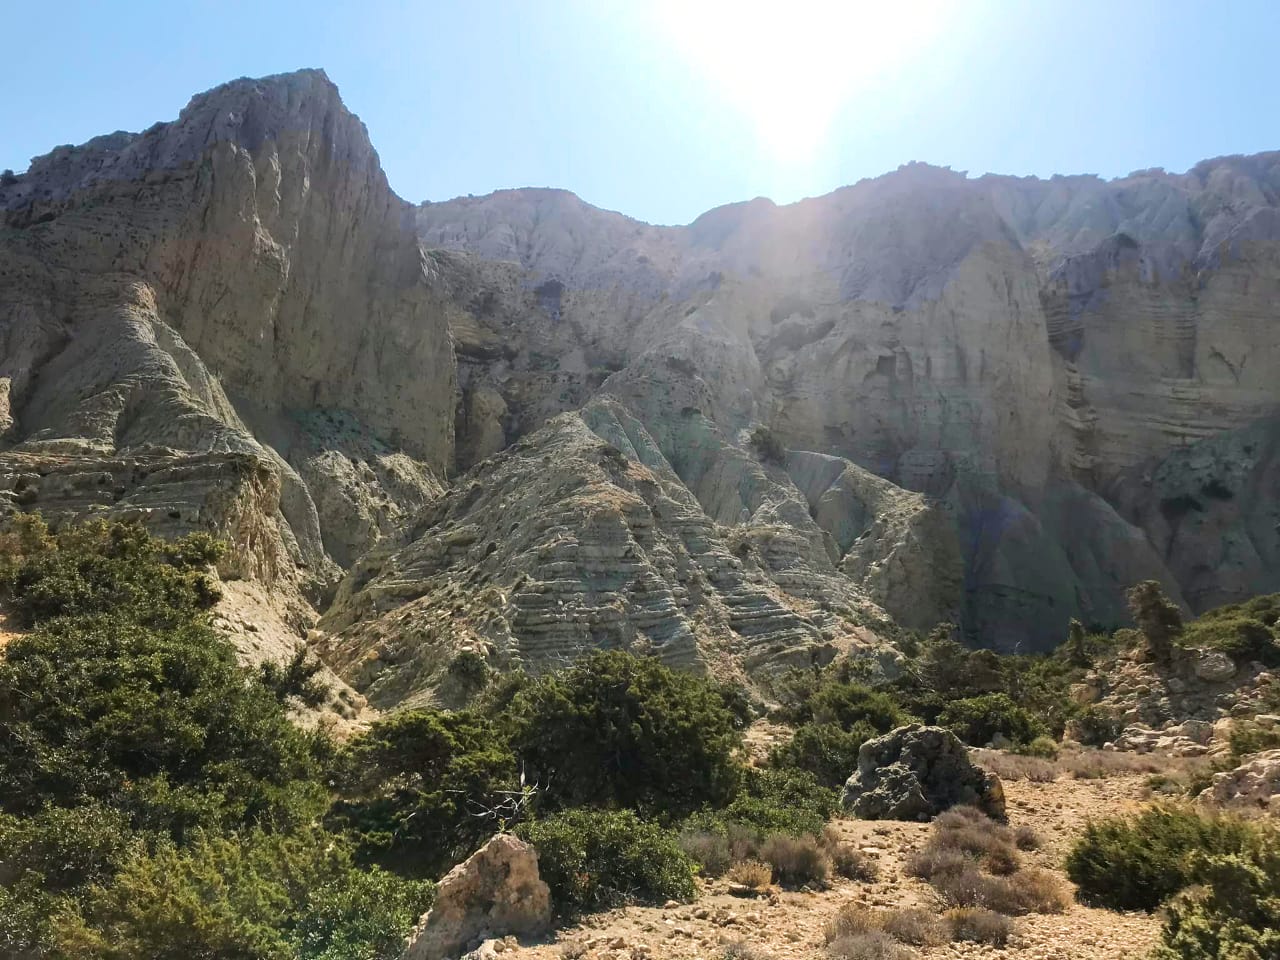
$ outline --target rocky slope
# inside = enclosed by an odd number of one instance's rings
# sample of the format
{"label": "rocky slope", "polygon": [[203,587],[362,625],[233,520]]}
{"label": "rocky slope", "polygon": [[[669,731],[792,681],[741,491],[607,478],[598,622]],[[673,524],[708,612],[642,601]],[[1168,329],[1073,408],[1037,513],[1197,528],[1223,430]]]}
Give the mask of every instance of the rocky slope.
{"label": "rocky slope", "polygon": [[469,382],[502,398],[503,415],[485,429],[510,439],[528,428],[527,411],[554,406],[557,385],[590,379],[591,364],[610,375],[600,389],[623,397],[657,435],[671,417],[662,400],[682,395],[728,430],[766,422],[787,447],[843,457],[907,490],[924,493],[950,513],[962,551],[962,589],[957,609],[972,636],[1002,646],[1051,643],[1069,616],[1108,625],[1124,621],[1120,590],[1135,579],[1154,576],[1196,610],[1272,587],[1277,541],[1269,439],[1277,400],[1272,340],[1280,232],[1280,153],[1206,161],[1183,176],[1148,170],[1111,183],[1095,178],[978,178],[920,165],[787,207],[760,200],[711,211],[687,227],[652,227],[591,207],[562,191],[524,190],[421,206],[417,218],[423,242],[518,266],[544,309],[530,322],[507,330],[507,342],[538,342],[539,383],[508,357],[469,371]]}
{"label": "rocky slope", "polygon": [[140,518],[163,530],[214,529],[236,545],[223,574],[245,578],[245,609],[272,609],[271,638],[240,638],[253,655],[288,649],[323,615],[313,641],[345,676],[381,704],[452,694],[447,667],[466,648],[503,667],[556,664],[587,646],[650,646],[672,661],[742,678],[881,644],[891,618],[913,629],[955,619],[978,641],[1008,648],[1055,643],[1071,616],[1108,625],[1123,621],[1122,587],[1153,576],[1194,609],[1279,587],[1275,452],[1278,348],[1270,331],[1280,286],[1280,154],[1209,161],[1180,176],[1149,170],[1121,180],[976,178],[919,164],[785,208],[760,199],[711,211],[686,227],[653,227],[590,206],[562,190],[521,190],[412,207],[391,193],[365,131],[321,71],[230,83],[193,99],[175,122],[53,150],[0,190],[0,504],[63,518],[96,513]]}

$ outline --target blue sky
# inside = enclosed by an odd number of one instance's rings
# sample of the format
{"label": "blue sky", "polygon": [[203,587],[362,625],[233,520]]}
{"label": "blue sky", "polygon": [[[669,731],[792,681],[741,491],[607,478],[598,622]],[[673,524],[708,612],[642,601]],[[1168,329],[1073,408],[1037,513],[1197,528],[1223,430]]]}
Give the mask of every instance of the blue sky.
{"label": "blue sky", "polygon": [[762,195],[788,203],[919,159],[977,173],[1096,173],[1111,177],[1154,165],[1182,171],[1204,157],[1280,148],[1275,72],[1280,2],[971,0],[963,4],[924,0],[864,3],[827,0],[588,2],[584,0],[448,3],[167,2],[7,3],[2,19],[8,41],[0,66],[0,168],[25,169],[32,155],[116,129],[138,130],[176,115],[192,94],[234,77],[322,66],[367,125],[395,191],[414,202],[520,186],[564,186],[594,204],[657,223],[685,223],[712,206]]}

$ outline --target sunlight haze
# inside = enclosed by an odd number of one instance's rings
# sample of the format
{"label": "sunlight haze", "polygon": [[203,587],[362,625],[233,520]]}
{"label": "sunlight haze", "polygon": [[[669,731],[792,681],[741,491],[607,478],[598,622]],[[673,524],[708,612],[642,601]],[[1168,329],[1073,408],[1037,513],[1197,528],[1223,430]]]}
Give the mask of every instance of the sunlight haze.
{"label": "sunlight haze", "polygon": [[566,187],[592,203],[655,223],[686,223],[713,206],[764,195],[784,204],[921,160],[979,174],[1095,173],[1109,178],[1154,165],[1182,171],[1205,157],[1275,148],[1276,110],[1268,92],[1280,5],[1248,0],[1208,7],[1188,1],[1054,4],[1007,0],[863,2],[678,2],[412,3],[370,0],[359,5],[237,2],[72,4],[58,6],[55,30],[48,5],[9,5],[5,27],[16,38],[0,67],[0,168],[25,169],[32,156],[115,129],[138,130],[175,117],[192,95],[234,78],[322,66],[368,128],[395,191],[414,202],[523,186]]}

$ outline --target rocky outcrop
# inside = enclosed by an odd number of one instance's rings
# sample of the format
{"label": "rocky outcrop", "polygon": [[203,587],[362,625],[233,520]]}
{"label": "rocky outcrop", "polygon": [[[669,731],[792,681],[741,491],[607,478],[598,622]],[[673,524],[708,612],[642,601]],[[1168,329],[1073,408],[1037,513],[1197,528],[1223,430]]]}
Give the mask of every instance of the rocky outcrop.
{"label": "rocky outcrop", "polygon": [[884,613],[836,569],[830,557],[783,523],[761,519],[727,527],[715,523],[680,480],[650,434],[616,402],[596,401],[578,414],[566,414],[483,463],[419,515],[397,545],[378,548],[362,558],[345,578],[316,635],[318,648],[349,682],[380,706],[447,694],[447,666],[462,648],[477,652],[498,669],[538,671],[560,666],[595,648],[619,648],[651,653],[670,665],[740,680],[765,682],[778,671],[828,662],[837,654],[880,647],[872,626],[884,622]]}
{"label": "rocky outcrop", "polygon": [[510,834],[499,834],[490,840],[468,859],[454,867],[439,883],[434,904],[411,935],[401,960],[451,960],[479,941],[511,935],[522,936],[545,933],[550,927],[551,915],[550,889],[539,877],[537,853],[532,847]]}
{"label": "rocky outcrop", "polygon": [[1248,758],[1233,770],[1215,774],[1212,785],[1197,795],[1197,804],[1210,808],[1235,812],[1280,814],[1280,750],[1268,750]]}
{"label": "rocky outcrop", "polygon": [[[685,227],[655,227],[591,207],[563,190],[518,190],[409,207],[390,191],[364,129],[321,71],[230,83],[194,98],[176,121],[54,150],[0,189],[0,472],[7,507],[136,516],[163,531],[210,529],[236,537],[235,568],[279,602],[274,620],[299,636],[337,593],[313,641],[351,681],[383,705],[440,694],[439,672],[462,648],[481,652],[499,666],[551,665],[592,646],[651,646],[670,662],[754,678],[870,645],[888,617],[920,630],[951,619],[975,642],[1020,651],[1058,643],[1071,617],[1107,628],[1125,621],[1124,587],[1151,578],[1192,610],[1280,587],[1280,537],[1274,520],[1278,349],[1270,334],[1280,282],[1280,153],[1217,159],[1179,175],[1144,170],[1122,179],[977,177],[918,164],[786,207],[761,199],[712,210]],[[750,441],[762,427],[777,442],[771,454]]]}
{"label": "rocky outcrop", "polygon": [[998,777],[972,763],[966,748],[952,732],[944,728],[916,724],[898,728],[885,735],[868,740],[859,750],[858,766],[845,785],[841,800],[844,809],[860,819],[926,820],[957,804],[973,805],[992,818],[1003,819],[1005,812],[1003,788]]}
{"label": "rocky outcrop", "polygon": [[[1196,490],[1181,492],[1188,450],[1258,421],[1277,407],[1269,346],[1243,360],[1242,348],[1267,340],[1278,243],[1279,154],[1208,161],[1183,176],[1148,170],[1111,183],[1090,177],[977,179],[920,165],[783,208],[761,199],[712,211],[687,227],[656,228],[590,207],[564,191],[514,191],[419,207],[417,228],[426,243],[509,263],[540,293],[532,311],[503,317],[501,331],[538,346],[541,382],[511,372],[516,362],[479,363],[471,372],[511,410],[550,405],[582,388],[582,364],[611,372],[599,389],[619,397],[659,436],[653,398],[677,395],[731,436],[754,421],[767,423],[787,448],[844,458],[899,487],[934,498],[949,515],[963,564],[959,616],[972,637],[999,646],[1047,645],[1060,639],[1070,616],[1107,626],[1124,622],[1123,588],[1139,579],[1155,578],[1196,610],[1247,591],[1274,590],[1274,525],[1263,518],[1271,457],[1259,443],[1257,461],[1207,448],[1196,457]],[[928,614],[955,608],[944,584],[944,601]],[[1152,475],[1169,492],[1152,497]],[[1169,513],[1198,515],[1171,525]]]}
{"label": "rocky outcrop", "polygon": [[317,70],[259,80],[238,80],[193,99],[177,120],[138,134],[116,134],[36,158],[27,172],[0,187],[0,479],[12,509],[38,509],[59,520],[94,514],[144,521],[164,535],[207,529],[231,540],[227,574],[252,578],[273,597],[274,620],[300,642],[319,602],[347,564],[440,490],[438,478],[452,465],[454,366],[447,323],[403,204],[388,188],[362,124],[343,107],[334,86]]}

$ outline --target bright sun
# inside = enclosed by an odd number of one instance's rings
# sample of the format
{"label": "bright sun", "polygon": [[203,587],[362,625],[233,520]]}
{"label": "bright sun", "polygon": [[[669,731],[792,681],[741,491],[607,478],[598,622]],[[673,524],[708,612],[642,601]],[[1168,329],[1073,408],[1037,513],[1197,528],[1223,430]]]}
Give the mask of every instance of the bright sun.
{"label": "bright sun", "polygon": [[826,139],[842,107],[896,61],[915,51],[939,31],[943,3],[939,0],[777,0],[767,3],[756,0],[658,0],[656,7],[663,29],[677,50],[717,88],[722,97],[751,120],[763,145],[775,161],[789,164],[810,161]]}

